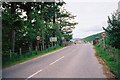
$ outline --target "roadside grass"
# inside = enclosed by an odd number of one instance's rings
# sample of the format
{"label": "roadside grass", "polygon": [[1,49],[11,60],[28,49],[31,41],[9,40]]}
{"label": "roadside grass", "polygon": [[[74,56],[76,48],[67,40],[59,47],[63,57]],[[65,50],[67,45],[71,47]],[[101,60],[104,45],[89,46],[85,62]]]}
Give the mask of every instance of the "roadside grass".
{"label": "roadside grass", "polygon": [[120,63],[119,63],[116,61],[114,59],[111,55],[108,55],[110,54],[101,47],[97,45],[95,45],[96,52],[98,56],[102,58],[106,63],[110,69],[111,72],[116,75],[116,77],[117,79],[120,75],[119,69],[120,67]]}
{"label": "roadside grass", "polygon": [[35,58],[44,54],[48,54],[49,53],[57,50],[63,48],[63,46],[53,46],[55,47],[51,47],[45,50],[41,51],[35,51],[29,52],[24,55],[21,56],[17,58],[12,57],[14,58],[10,59],[6,60],[8,61],[2,61],[2,68],[9,67],[7,66],[15,65],[15,64],[23,62],[31,59]]}

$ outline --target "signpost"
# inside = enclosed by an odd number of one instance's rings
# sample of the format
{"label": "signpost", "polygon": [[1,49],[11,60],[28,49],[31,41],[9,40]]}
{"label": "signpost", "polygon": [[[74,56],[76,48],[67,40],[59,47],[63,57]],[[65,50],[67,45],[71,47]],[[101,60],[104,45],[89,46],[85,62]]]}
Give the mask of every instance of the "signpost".
{"label": "signpost", "polygon": [[39,44],[40,36],[36,36],[36,43],[37,41],[36,46],[36,52],[39,48]]}
{"label": "signpost", "polygon": [[53,47],[53,43],[56,42],[57,42],[57,37],[50,37],[50,41],[52,44]]}
{"label": "signpost", "polygon": [[104,50],[106,46],[105,43],[106,32],[102,32],[101,35],[103,39],[104,44],[103,42],[104,48]]}

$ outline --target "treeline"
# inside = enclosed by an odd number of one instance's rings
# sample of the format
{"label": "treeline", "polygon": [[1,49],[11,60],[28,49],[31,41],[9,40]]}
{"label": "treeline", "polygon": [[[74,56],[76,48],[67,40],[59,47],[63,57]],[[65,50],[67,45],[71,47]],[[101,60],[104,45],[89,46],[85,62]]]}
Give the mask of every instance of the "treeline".
{"label": "treeline", "polygon": [[[8,56],[10,52],[15,53],[19,52],[21,49],[22,53],[22,54],[27,52],[36,50],[36,44],[37,45],[39,45],[39,47],[37,47],[38,50],[43,50],[55,45],[62,45],[63,41],[69,41],[72,37],[72,30],[76,27],[73,27],[77,24],[74,20],[75,16],[68,12],[63,6],[67,3],[58,1],[56,2],[3,2],[2,5],[2,49],[3,57],[4,59],[4,55],[8,54]],[[50,43],[50,37],[57,37],[57,42]],[[38,41],[36,41],[36,36],[40,36],[40,40]]]}

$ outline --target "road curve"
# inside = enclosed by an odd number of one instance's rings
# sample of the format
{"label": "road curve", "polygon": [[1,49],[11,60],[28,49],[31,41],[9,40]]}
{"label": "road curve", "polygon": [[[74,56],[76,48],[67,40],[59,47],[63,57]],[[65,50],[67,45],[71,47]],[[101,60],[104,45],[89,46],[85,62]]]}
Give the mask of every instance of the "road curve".
{"label": "road curve", "polygon": [[41,56],[36,58],[19,64],[3,69],[3,78],[26,78],[26,80],[32,78],[106,78],[106,77],[103,73],[102,66],[97,60],[94,53],[96,53],[95,52],[92,45],[88,43],[84,44],[74,44],[70,46],[64,48],[53,52],[46,55]]}

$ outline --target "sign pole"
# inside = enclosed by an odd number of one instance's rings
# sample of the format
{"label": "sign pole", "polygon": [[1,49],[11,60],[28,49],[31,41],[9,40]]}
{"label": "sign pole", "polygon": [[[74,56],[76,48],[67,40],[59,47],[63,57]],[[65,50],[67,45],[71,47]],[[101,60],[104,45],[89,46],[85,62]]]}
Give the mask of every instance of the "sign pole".
{"label": "sign pole", "polygon": [[52,46],[56,45],[57,39],[57,37],[50,37],[50,41],[52,45]]}
{"label": "sign pole", "polygon": [[36,50],[40,49],[39,48],[39,44],[40,36],[36,36]]}
{"label": "sign pole", "polygon": [[39,41],[37,39],[37,51],[39,48]]}
{"label": "sign pole", "polygon": [[104,39],[105,48],[106,50],[106,36]]}
{"label": "sign pole", "polygon": [[104,32],[102,33],[101,34],[101,35],[103,39],[103,43],[104,51],[106,47],[105,42],[106,33]]}
{"label": "sign pole", "polygon": [[105,38],[103,38],[103,45],[105,51]]}
{"label": "sign pole", "polygon": [[53,41],[52,43],[52,48],[53,46]]}

